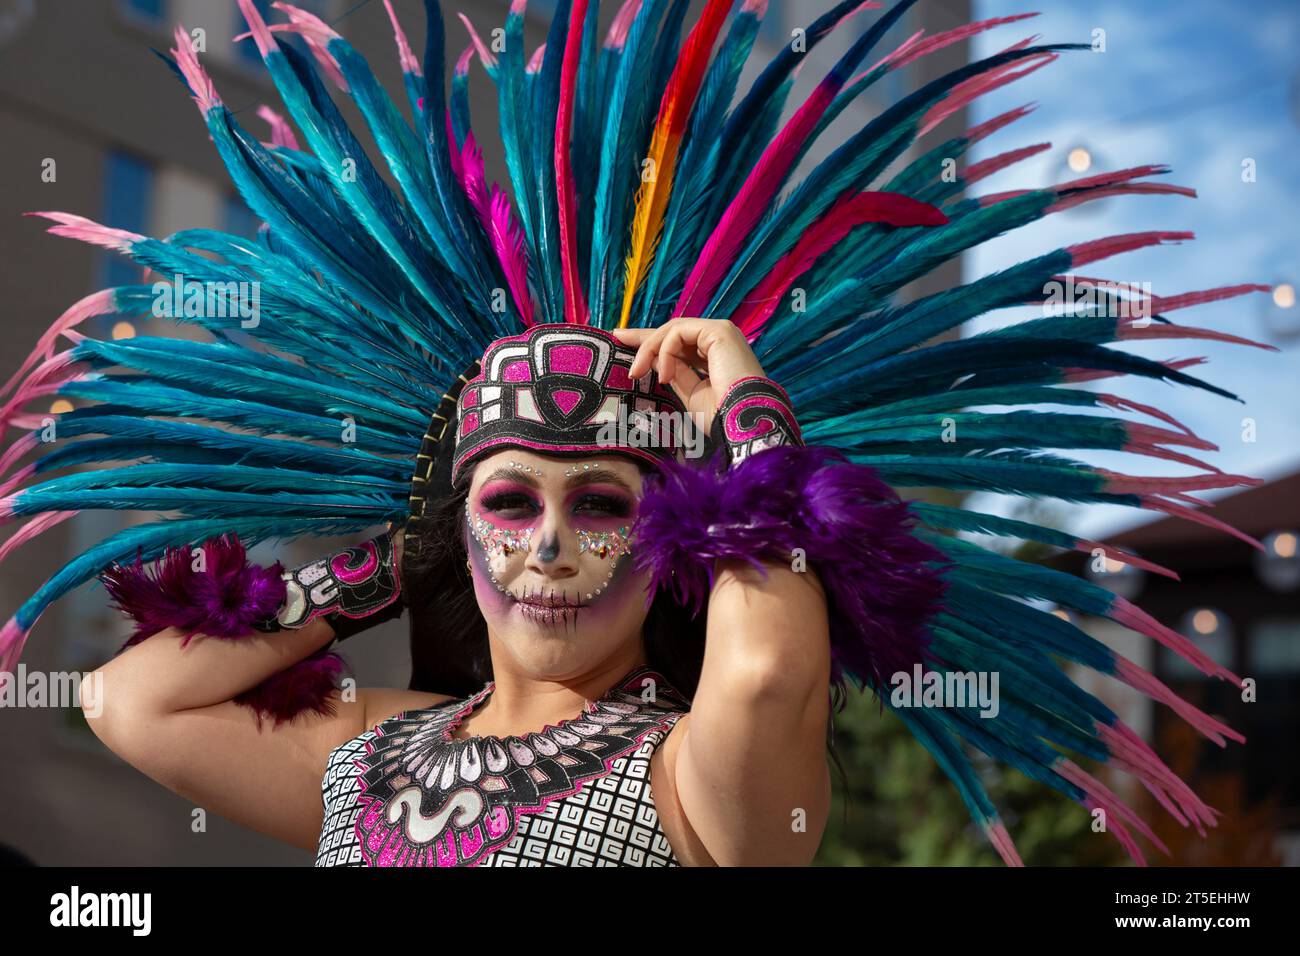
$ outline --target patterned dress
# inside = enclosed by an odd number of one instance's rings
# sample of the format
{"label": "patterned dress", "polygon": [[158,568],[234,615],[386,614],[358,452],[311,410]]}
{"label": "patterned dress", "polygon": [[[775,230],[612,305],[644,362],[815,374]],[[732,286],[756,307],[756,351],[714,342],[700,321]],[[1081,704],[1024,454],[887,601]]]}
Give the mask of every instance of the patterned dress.
{"label": "patterned dress", "polygon": [[324,819],[316,866],[680,866],[659,824],[650,783],[650,762],[655,749],[690,706],[659,673],[645,666],[634,669],[599,700],[588,703],[581,714],[525,736],[453,738],[454,730],[494,691],[492,681],[470,697],[396,715],[330,752],[323,783]]}

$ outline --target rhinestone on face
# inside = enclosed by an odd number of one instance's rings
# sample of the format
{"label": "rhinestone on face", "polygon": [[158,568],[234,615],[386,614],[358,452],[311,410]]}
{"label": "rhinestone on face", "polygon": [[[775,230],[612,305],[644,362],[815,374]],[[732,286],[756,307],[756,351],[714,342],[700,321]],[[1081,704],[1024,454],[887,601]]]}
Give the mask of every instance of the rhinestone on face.
{"label": "rhinestone on face", "polygon": [[532,527],[519,531],[498,528],[481,516],[471,516],[467,508],[467,517],[472,532],[490,557],[502,556],[509,557],[516,551],[527,552],[531,546]]}
{"label": "rhinestone on face", "polygon": [[601,558],[611,557],[616,559],[622,555],[630,554],[630,527],[621,526],[613,531],[594,532],[583,529],[577,531],[579,543],[579,553],[591,553]]}

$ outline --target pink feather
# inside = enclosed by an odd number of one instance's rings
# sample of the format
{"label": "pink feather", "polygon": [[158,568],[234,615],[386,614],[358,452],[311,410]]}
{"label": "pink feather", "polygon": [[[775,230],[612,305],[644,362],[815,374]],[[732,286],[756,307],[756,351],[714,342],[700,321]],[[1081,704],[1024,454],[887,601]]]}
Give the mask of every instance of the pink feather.
{"label": "pink feather", "polygon": [[1066,247],[1066,251],[1072,256],[1071,265],[1076,268],[1118,254],[1168,242],[1177,242],[1194,239],[1194,232],[1150,231],[1117,235]]}
{"label": "pink feather", "polygon": [[934,105],[923,117],[917,137],[925,135],[949,116],[962,109],[979,96],[1002,87],[1031,74],[1058,59],[1058,54],[1040,54],[1023,60],[1007,63],[984,74],[972,77],[958,84],[939,102]]}
{"label": "pink feather", "polygon": [[393,8],[390,0],[383,0],[392,25],[399,54],[399,62],[403,72],[417,76],[422,76],[422,71],[419,60],[415,56]]}
{"label": "pink feather", "polygon": [[87,218],[67,213],[48,211],[28,212],[24,215],[45,217],[59,224],[47,230],[50,234],[83,241],[119,252],[127,253],[135,243],[144,240],[145,236],[101,225]]}
{"label": "pink feather", "polygon": [[1002,129],[1032,112],[1036,109],[1036,104],[1030,103],[1002,113],[967,130],[965,134],[965,138],[969,144],[974,144]]}
{"label": "pink feather", "polygon": [[478,52],[480,60],[486,69],[495,69],[498,64],[497,58],[486,45],[481,38],[468,17],[463,13],[457,14],[469,33],[472,41],[472,45]]}
{"label": "pink feather", "polygon": [[626,43],[631,26],[641,6],[641,0],[624,0],[609,27],[603,46],[614,51],[622,51]]}
{"label": "pink feather", "polygon": [[[286,3],[276,2],[271,5],[290,16],[291,23],[285,24],[263,25],[268,32],[267,36],[275,32],[287,32],[301,36],[324,73],[343,92],[351,92],[336,60],[327,48],[329,41],[340,36],[328,24],[306,11]],[[238,34],[233,40],[237,42],[257,35],[255,31]],[[259,49],[265,57],[266,51],[259,42]]]}
{"label": "pink feather", "polygon": [[0,390],[0,397],[10,392],[38,362],[51,357],[58,337],[88,318],[116,313],[115,299],[116,289],[107,289],[96,292],[81,299],[64,312],[41,337],[32,352]]}
{"label": "pink feather", "polygon": [[1001,171],[1015,164],[1051,148],[1051,143],[1040,143],[1004,152],[985,160],[971,164],[965,171],[963,178],[968,185]]}
{"label": "pink feather", "polygon": [[[0,546],[0,563],[4,562],[12,552],[23,544],[64,521],[81,512],[75,511],[52,511],[35,516]],[[6,512],[11,512],[11,499],[0,500],[0,517]]]}
{"label": "pink feather", "polygon": [[460,182],[476,214],[489,236],[514,300],[526,327],[535,323],[527,281],[527,256],[523,231],[515,220],[509,197],[495,184],[488,190],[482,152],[477,145],[473,132],[469,130],[464,146],[458,151],[454,146],[450,149],[453,172]]}
{"label": "pink feather", "polygon": [[191,91],[196,103],[204,114],[221,105],[221,101],[210,78],[200,65],[190,37],[184,27],[178,25],[174,33],[175,47],[170,50]]}
{"label": "pink feather", "polygon": [[1039,14],[1032,12],[977,21],[954,28],[924,39],[917,37],[911,38],[880,62],[890,64],[891,69],[899,69],[925,56],[999,26],[1037,16]]}
{"label": "pink feather", "polygon": [[526,72],[531,74],[539,72],[543,59],[546,47],[546,43],[544,42],[537,47],[526,66]]}
{"label": "pink feather", "polygon": [[301,149],[296,136],[286,119],[266,104],[257,109],[257,115],[269,124],[271,128],[271,142],[273,146],[297,150]]}

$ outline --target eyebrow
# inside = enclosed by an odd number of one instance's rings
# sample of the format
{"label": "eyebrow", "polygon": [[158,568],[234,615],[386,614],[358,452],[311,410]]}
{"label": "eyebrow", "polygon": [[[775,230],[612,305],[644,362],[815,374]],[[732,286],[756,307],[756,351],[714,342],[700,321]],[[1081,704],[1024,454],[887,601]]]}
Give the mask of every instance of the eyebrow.
{"label": "eyebrow", "polygon": [[567,489],[595,483],[610,483],[622,488],[630,494],[635,493],[630,485],[615,471],[605,468],[596,468],[580,471],[569,477],[566,483]]}
{"label": "eyebrow", "polygon": [[[636,493],[625,479],[616,472],[607,468],[593,468],[594,469],[580,471],[568,477],[566,481],[566,488],[570,489],[584,485],[599,483],[608,483],[616,485],[631,494]],[[497,480],[513,480],[534,488],[540,487],[535,475],[521,469],[507,466],[495,470],[486,478],[485,483]]]}
{"label": "eyebrow", "polygon": [[521,469],[510,467],[503,467],[493,471],[485,480],[484,484],[497,480],[513,480],[535,488],[539,486],[533,475]]}

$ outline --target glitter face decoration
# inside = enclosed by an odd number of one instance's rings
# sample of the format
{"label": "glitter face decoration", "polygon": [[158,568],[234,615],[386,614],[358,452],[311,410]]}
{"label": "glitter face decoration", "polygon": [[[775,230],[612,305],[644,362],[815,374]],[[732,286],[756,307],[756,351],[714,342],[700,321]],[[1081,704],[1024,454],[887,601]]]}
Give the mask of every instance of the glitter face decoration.
{"label": "glitter face decoration", "polygon": [[601,601],[626,575],[631,564],[620,559],[631,554],[630,540],[635,501],[635,492],[614,473],[589,468],[575,481],[576,468],[565,472],[565,490],[554,490],[549,497],[531,477],[547,478],[541,470],[509,460],[509,467],[486,481],[466,505],[466,518],[471,541],[477,543],[470,560],[481,580],[486,577],[496,591],[509,599],[502,607],[528,621],[548,625],[575,622],[579,612]]}
{"label": "glitter face decoration", "polygon": [[[631,555],[630,526],[623,525],[611,530],[594,531],[580,528],[574,530],[579,554],[591,554],[597,558],[609,561],[609,567],[601,585],[586,594],[587,600],[595,600],[612,581],[619,557]],[[500,528],[481,515],[475,516],[468,507],[466,512],[471,532],[490,559],[509,558],[516,554],[526,554],[532,550],[533,526],[521,529]],[[495,586],[504,593],[511,593],[490,569],[490,576]],[[548,548],[552,551],[556,550],[553,542]],[[542,552],[549,546],[543,545]]]}
{"label": "glitter face decoration", "polygon": [[630,555],[629,526],[621,526],[615,530],[594,532],[584,529],[577,530],[579,553],[592,554],[601,559],[606,559],[610,561],[609,569],[602,584],[586,595],[588,600],[595,600],[612,581],[619,556]]}
{"label": "glitter face decoration", "polygon": [[509,557],[517,552],[527,553],[531,548],[531,540],[534,529],[530,527],[519,529],[500,528],[481,516],[473,517],[467,509],[471,530],[490,558],[501,557]]}

